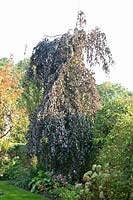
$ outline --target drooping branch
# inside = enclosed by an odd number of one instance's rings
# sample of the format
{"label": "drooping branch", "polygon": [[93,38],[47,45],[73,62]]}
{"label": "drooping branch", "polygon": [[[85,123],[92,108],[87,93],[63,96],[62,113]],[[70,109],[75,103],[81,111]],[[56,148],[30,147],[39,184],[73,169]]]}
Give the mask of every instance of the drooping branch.
{"label": "drooping branch", "polygon": [[11,129],[7,129],[9,130],[5,133],[1,135],[0,134],[0,139],[1,139],[8,135],[11,131],[12,127],[9,128]]}
{"label": "drooping branch", "polygon": [[87,56],[87,60],[91,67],[98,65],[102,66],[103,70],[107,73],[109,73],[110,69],[109,71],[110,66],[114,64],[114,59],[113,61],[112,55],[110,49],[108,45],[107,39],[105,33],[100,30],[100,28],[96,27],[95,29],[90,31],[87,35],[86,50]]}

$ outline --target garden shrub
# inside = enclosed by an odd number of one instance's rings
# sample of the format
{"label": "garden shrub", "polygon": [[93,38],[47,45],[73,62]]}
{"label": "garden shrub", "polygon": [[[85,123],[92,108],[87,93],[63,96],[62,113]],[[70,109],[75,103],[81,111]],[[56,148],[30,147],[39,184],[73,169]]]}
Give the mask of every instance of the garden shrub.
{"label": "garden shrub", "polygon": [[77,190],[75,190],[74,186],[69,183],[71,181],[66,178],[68,177],[61,175],[63,174],[56,175],[52,172],[47,171],[47,172],[40,170],[39,170],[36,175],[36,176],[33,177],[29,183],[28,186],[31,192],[42,194],[52,199],[71,200],[76,200],[77,198],[77,194],[78,194]]}
{"label": "garden shrub", "polygon": [[31,180],[28,185],[30,190],[32,191],[30,192],[34,192],[41,193],[49,191],[50,192],[55,189],[65,187],[69,184],[68,183],[66,176],[61,175],[63,174],[56,175],[52,172],[39,170],[36,175],[37,176],[34,176]]}
{"label": "garden shrub", "polygon": [[129,98],[117,98],[106,102],[97,113],[94,125],[94,137],[95,143],[99,146],[97,147],[102,147],[106,139],[106,137],[117,123],[118,120],[128,113],[131,113],[132,108],[133,104],[133,98],[131,97],[127,97]]}
{"label": "garden shrub", "polygon": [[103,167],[108,161],[111,171],[111,173],[115,174],[116,178],[114,179],[115,181],[111,180],[114,185],[111,186],[110,190],[112,189],[114,193],[114,196],[117,200],[117,195],[118,195],[120,199],[126,199],[127,197],[131,192],[133,177],[133,149],[132,143],[133,139],[133,103],[129,113],[125,114],[122,115],[113,128],[108,136],[107,135],[106,141],[100,153],[99,158],[99,162],[103,164]]}
{"label": "garden shrub", "polygon": [[[89,163],[91,164],[96,163],[99,156],[99,153],[103,147],[107,139],[108,141],[108,136],[113,128],[117,122],[118,121],[123,118],[126,114],[131,113],[133,103],[133,99],[132,97],[128,97],[126,96],[125,98],[121,97],[117,98],[109,99],[101,105],[101,107],[97,113],[94,124],[93,129],[93,133],[94,133],[92,149],[91,155],[93,156],[93,159],[90,160],[93,161]],[[105,100],[103,95],[102,99],[103,98]]]}
{"label": "garden shrub", "polygon": [[132,187],[132,180],[128,181],[127,181],[123,175],[123,173],[114,171],[109,165],[109,163],[108,163],[103,167],[98,164],[99,165],[94,164],[91,170],[85,173],[83,177],[83,184],[76,184],[75,187],[77,189],[80,191],[78,196],[77,197],[78,200],[103,200],[113,200],[111,199],[117,200],[121,200],[119,199],[125,200],[130,199],[133,194]]}
{"label": "garden shrub", "polygon": [[77,200],[77,197],[78,193],[71,184],[68,188],[68,186],[64,188],[65,187],[60,187],[54,190],[53,193],[55,198],[61,200]]}
{"label": "garden shrub", "polygon": [[85,182],[81,190],[81,194],[79,199],[89,200],[102,199],[107,199],[111,200],[113,199],[117,200],[121,199],[124,200],[131,199],[133,195],[132,187],[133,177],[133,167],[132,169],[133,163],[133,148],[132,144],[133,138],[133,98],[127,98],[123,99],[119,98],[119,99],[112,100],[106,104],[104,104],[103,108],[100,110],[96,119],[95,130],[96,130],[95,135],[95,150],[97,150],[97,157],[96,162],[101,164],[101,169],[98,173],[95,164],[92,170],[88,172],[84,175],[84,180]]}
{"label": "garden shrub", "polygon": [[96,200],[104,199],[104,200],[108,199],[108,186],[107,186],[110,180],[110,176],[111,177],[108,165],[107,164],[105,168],[104,171],[102,167],[103,166],[94,164],[92,167],[92,169],[84,174],[83,179],[83,184],[76,184],[75,187],[76,189],[80,189],[80,193],[78,197],[78,200],[93,200],[98,199]]}
{"label": "garden shrub", "polygon": [[30,160],[28,160],[27,155],[26,145],[22,144],[15,144],[11,146],[9,146],[9,147],[6,153],[7,154],[3,154],[2,165],[2,169],[1,175],[2,179],[4,179],[8,180],[17,186],[28,189],[28,184],[31,179],[32,174],[31,173],[31,169]]}

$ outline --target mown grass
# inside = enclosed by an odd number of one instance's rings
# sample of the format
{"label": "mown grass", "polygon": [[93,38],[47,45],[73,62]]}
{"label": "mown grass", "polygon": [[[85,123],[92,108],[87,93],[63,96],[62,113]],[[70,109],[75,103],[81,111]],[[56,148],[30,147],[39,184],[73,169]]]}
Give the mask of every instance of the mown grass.
{"label": "mown grass", "polygon": [[20,189],[14,186],[9,184],[9,183],[4,181],[0,181],[0,192],[2,192],[5,194],[1,195],[0,196],[0,200],[47,200],[46,198],[36,194],[31,193],[22,189]]}

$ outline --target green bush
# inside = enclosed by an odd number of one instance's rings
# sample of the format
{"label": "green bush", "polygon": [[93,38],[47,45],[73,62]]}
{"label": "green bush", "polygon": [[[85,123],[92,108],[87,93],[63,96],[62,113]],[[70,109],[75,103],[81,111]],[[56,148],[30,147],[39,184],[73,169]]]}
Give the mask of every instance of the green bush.
{"label": "green bush", "polygon": [[77,192],[73,187],[72,185],[69,185],[69,187],[67,186],[66,188],[62,187],[55,189],[53,192],[55,198],[61,200],[77,200]]}
{"label": "green bush", "polygon": [[74,187],[76,187],[76,189],[80,188],[80,193],[78,198],[76,199],[81,200],[113,200],[121,200],[119,199],[125,200],[130,199],[133,194],[132,192],[131,185],[129,187],[129,183],[125,178],[122,173],[114,171],[109,165],[108,163],[103,167],[100,165],[93,165],[92,170],[89,171],[84,174],[83,179],[84,183],[82,184],[78,184]]}
{"label": "green bush", "polygon": [[47,172],[40,170],[36,173],[38,174],[32,178],[28,185],[30,190],[32,191],[30,192],[44,193],[42,192],[53,191],[51,190],[58,188],[65,187],[69,184],[68,183],[65,176],[61,175],[62,174],[56,175],[55,175],[51,172],[47,171]]}
{"label": "green bush", "polygon": [[31,176],[29,168],[26,168],[25,166],[25,168],[19,165],[15,165],[17,166],[10,166],[9,168],[4,175],[11,183],[21,188],[28,189],[28,184],[31,179]]}
{"label": "green bush", "polygon": [[106,102],[97,113],[93,129],[94,134],[93,143],[93,150],[91,154],[93,157],[93,163],[90,164],[96,163],[99,156],[99,154],[104,146],[104,145],[108,139],[109,135],[111,138],[111,134],[110,133],[114,127],[120,119],[123,119],[123,117],[129,114],[129,116],[132,112],[133,108],[133,98],[131,97],[130,97],[122,99],[123,98],[117,98]]}
{"label": "green bush", "polygon": [[122,115],[130,112],[133,106],[133,98],[126,98],[124,99],[118,98],[108,102],[98,111],[95,122],[95,127],[96,131],[105,135],[106,136],[114,126],[116,123],[118,118],[122,117],[120,116]]}
{"label": "green bush", "polygon": [[4,179],[4,174],[6,170],[8,167],[10,160],[9,153],[8,155],[9,143],[9,139],[1,139],[0,142],[0,179]]}
{"label": "green bush", "polygon": [[[13,183],[13,184],[22,188],[28,189],[27,188],[29,187],[27,187],[29,182],[31,178],[30,169],[27,165],[25,167],[22,163],[22,162],[19,157],[16,157],[12,158],[8,157],[8,155],[7,154],[6,162],[7,163],[3,162],[1,173],[0,176],[1,174],[1,179],[8,180]],[[8,161],[7,159],[8,158]]]}
{"label": "green bush", "polygon": [[27,149],[26,150],[26,145],[20,144],[14,144],[16,145],[9,146],[9,147],[6,153],[1,154],[1,158],[2,158],[0,163],[1,167],[1,178],[5,180],[9,180],[14,184],[17,186],[28,189],[27,188],[28,184],[31,179],[31,166],[26,155]]}
{"label": "green bush", "polygon": [[39,171],[38,172],[36,176],[32,178],[28,185],[31,192],[35,192],[40,193],[46,191],[48,191],[53,188],[53,186],[52,173],[50,172],[45,172],[41,170]]}
{"label": "green bush", "polygon": [[116,199],[118,199],[117,196],[121,199],[125,200],[131,191],[131,190],[133,179],[132,174],[133,176],[133,167],[132,169],[133,163],[133,148],[132,144],[133,138],[133,109],[131,109],[129,113],[125,115],[123,114],[119,120],[117,122],[114,127],[111,131],[109,135],[107,136],[106,141],[100,153],[99,157],[99,161],[104,167],[108,161],[109,164],[111,169],[111,173],[115,174],[116,179],[112,179],[110,190],[113,190],[113,198],[116,194]]}
{"label": "green bush", "polygon": [[95,168],[94,172],[93,169],[84,175],[84,179],[85,183],[83,184],[83,188],[81,189],[80,200],[93,200],[97,199],[98,200],[102,199],[104,200],[108,199],[111,200],[113,199],[118,200],[122,199],[123,200],[131,199],[133,195],[132,187],[133,177],[133,153],[132,155],[133,149],[132,143],[133,139],[133,98],[120,99],[116,99],[111,101],[104,105],[98,113],[95,123],[95,150],[97,150],[97,163],[100,163],[102,167],[101,171],[97,172],[95,164],[92,168]]}
{"label": "green bush", "polygon": [[101,108],[98,112],[96,116],[94,128],[95,136],[95,141],[97,144],[101,144],[101,147],[104,142],[106,137],[112,129],[117,122],[117,119],[121,118],[122,115],[128,113],[129,113],[133,106],[133,92],[131,92],[126,89],[119,84],[115,84],[108,82],[106,82],[102,84],[97,86],[97,88],[101,98]]}

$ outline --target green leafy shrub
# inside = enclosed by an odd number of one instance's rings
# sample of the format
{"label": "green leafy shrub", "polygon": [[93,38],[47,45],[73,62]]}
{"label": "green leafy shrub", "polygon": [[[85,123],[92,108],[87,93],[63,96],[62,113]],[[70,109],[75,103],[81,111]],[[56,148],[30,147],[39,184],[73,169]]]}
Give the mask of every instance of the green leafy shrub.
{"label": "green leafy shrub", "polygon": [[122,119],[125,115],[129,113],[130,114],[133,108],[133,99],[132,97],[130,98],[124,98],[126,99],[119,98],[109,101],[105,104],[102,107],[98,112],[95,120],[94,129],[94,143],[97,145],[98,149],[99,150],[102,146],[104,143],[106,139],[106,136],[109,135],[110,132],[113,128],[119,119]]}
{"label": "green leafy shrub", "polygon": [[10,165],[10,166],[4,175],[11,183],[21,188],[28,189],[28,184],[31,179],[30,169],[27,167],[23,167],[19,165],[21,164],[16,164],[13,166]]}
{"label": "green leafy shrub", "polygon": [[111,173],[115,174],[116,178],[112,181],[110,188],[110,190],[113,190],[113,198],[125,200],[131,191],[133,179],[132,174],[133,176],[133,148],[132,144],[133,138],[133,105],[132,108],[129,113],[125,115],[123,114],[119,120],[117,122],[106,139],[106,141],[100,153],[99,157],[99,161],[103,166],[108,162],[110,166],[111,170]]}
{"label": "green leafy shrub", "polygon": [[[133,139],[133,98],[126,99],[118,99],[111,101],[111,104],[107,103],[100,112],[99,117],[99,121],[97,117],[97,130],[96,134],[97,138],[96,137],[97,142],[96,144],[98,149],[97,156],[97,162],[102,165],[101,171],[97,172],[97,165],[94,165],[92,170],[86,173],[83,178],[85,182],[81,191],[80,200],[84,200],[107,199],[111,200],[113,199],[118,200],[122,199],[123,200],[131,199],[133,195],[132,187],[133,177],[133,153],[132,155],[133,149],[132,143]],[[107,132],[103,132],[104,128],[106,128]]]}
{"label": "green leafy shrub", "polygon": [[62,187],[57,188],[51,193],[53,193],[55,198],[61,200],[77,200],[77,197],[78,193],[77,192],[72,185],[70,185],[64,188],[65,187]]}
{"label": "green leafy shrub", "polygon": [[8,167],[9,159],[8,154],[3,154],[5,155],[0,155],[0,179],[4,179],[5,177],[4,176],[5,172]]}
{"label": "green leafy shrub", "polygon": [[40,170],[37,173],[37,175],[33,177],[29,184],[28,183],[29,189],[32,191],[30,192],[35,192],[40,193],[50,191],[57,188],[61,187],[65,187],[69,184],[68,183],[65,176],[61,175],[62,174],[56,175],[55,175],[51,172],[47,172]]}
{"label": "green leafy shrub", "polygon": [[83,184],[79,184],[75,185],[76,189],[80,188],[80,194],[78,198],[80,200],[93,200],[98,199],[96,200],[105,199],[105,197],[107,192],[106,183],[107,185],[110,178],[110,174],[107,165],[105,171],[103,171],[102,167],[103,166],[94,164],[92,167],[92,169],[84,174],[83,179],[84,183]]}
{"label": "green leafy shrub", "polygon": [[126,114],[126,113],[130,112],[130,110],[132,106],[133,102],[133,98],[126,98],[124,99],[118,98],[113,100],[109,102],[108,102],[98,111],[97,116],[95,122],[95,127],[97,132],[102,133],[106,136],[110,131],[116,123],[118,118],[120,118],[122,114]]}
{"label": "green leafy shrub", "polygon": [[53,188],[53,186],[52,173],[50,172],[45,172],[41,170],[39,170],[36,176],[32,178],[32,179],[29,183],[28,185],[31,192],[35,192],[39,193],[42,192],[47,191]]}
{"label": "green leafy shrub", "polygon": [[127,113],[131,111],[130,110],[133,104],[133,92],[131,92],[126,89],[119,84],[115,84],[108,82],[106,82],[102,84],[97,86],[97,88],[101,98],[101,108],[97,113],[95,121],[94,129],[95,135],[95,142],[103,144],[105,140],[106,137],[112,129],[117,122],[117,118],[118,120],[121,116],[122,115]]}
{"label": "green leafy shrub", "polygon": [[128,183],[124,178],[122,174],[117,172],[117,173],[110,167],[108,163],[103,167],[100,165],[93,165],[92,170],[89,171],[84,174],[83,179],[84,183],[82,184],[77,184],[75,187],[80,189],[80,193],[77,199],[80,200],[104,200],[111,200],[113,199],[118,200],[123,199],[121,200],[126,200],[130,198],[132,194],[131,188],[131,186],[129,190]]}
{"label": "green leafy shrub", "polygon": [[9,147],[10,149],[9,144],[9,139],[1,139],[0,142],[0,179],[4,179],[4,174],[6,170],[8,167],[10,160],[10,158],[8,152]]}
{"label": "green leafy shrub", "polygon": [[28,189],[27,188],[28,184],[31,179],[31,168],[30,163],[26,155],[27,150],[26,149],[26,145],[20,144],[18,144],[10,146],[6,154],[3,154],[2,165],[2,169],[1,175],[2,179],[4,179],[8,180],[17,186]]}
{"label": "green leafy shrub", "polygon": [[22,162],[19,157],[10,158],[7,154],[6,163],[3,162],[2,171],[1,169],[1,174],[0,174],[2,179],[7,180],[9,180],[13,184],[22,188],[27,188],[25,189],[29,188],[27,186],[31,178],[30,169],[27,165],[25,167],[22,163]]}
{"label": "green leafy shrub", "polygon": [[7,152],[9,145],[9,139],[1,139],[0,142],[0,155],[1,155]]}
{"label": "green leafy shrub", "polygon": [[119,120],[123,118],[125,116],[132,113],[133,102],[133,98],[131,97],[127,97],[129,98],[117,98],[106,102],[97,113],[93,129],[94,134],[93,141],[93,147],[91,155],[93,156],[93,161],[92,165],[95,162],[97,162],[97,160],[106,140],[108,140],[108,135],[112,135],[110,133]]}

